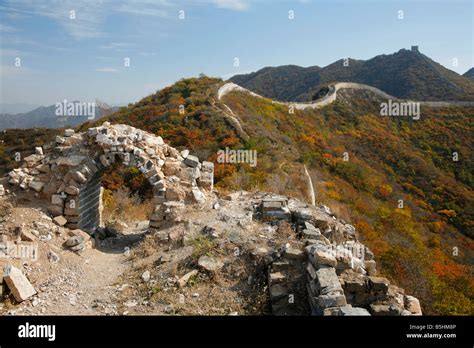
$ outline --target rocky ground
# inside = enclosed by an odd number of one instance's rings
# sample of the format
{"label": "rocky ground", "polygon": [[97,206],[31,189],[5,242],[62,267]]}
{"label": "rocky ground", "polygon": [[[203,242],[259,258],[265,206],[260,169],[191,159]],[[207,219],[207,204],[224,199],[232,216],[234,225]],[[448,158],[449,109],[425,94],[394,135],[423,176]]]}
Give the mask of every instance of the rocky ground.
{"label": "rocky ground", "polygon": [[112,237],[89,241],[90,245],[80,252],[73,252],[63,244],[70,238],[71,230],[56,225],[40,205],[34,206],[35,201],[20,191],[16,197],[2,200],[13,205],[0,224],[3,240],[21,240],[27,243],[30,239],[39,246],[38,261],[33,261],[0,257],[0,265],[12,264],[23,272],[38,293],[19,304],[6,288],[7,298],[0,306],[0,314],[78,314],[82,315],[97,314],[269,314],[265,284],[266,270],[255,262],[288,239],[289,230],[283,232],[284,227],[267,226],[261,230],[259,223],[252,221],[252,211],[246,202],[217,200],[206,207],[190,207],[185,219],[171,228],[186,237],[174,248],[159,245],[152,234],[147,233],[147,221],[137,222]]}
{"label": "rocky ground", "polygon": [[8,315],[34,314],[122,315],[355,315],[421,315],[419,301],[377,274],[373,252],[357,241],[355,227],[336,217],[326,205],[318,208],[300,201],[267,193],[236,192],[225,195],[215,192],[208,195],[204,203],[170,207],[172,219],[159,229],[149,228],[147,220],[119,224],[122,230],[100,229],[92,237],[80,230],[61,227],[61,222],[49,217],[38,199],[25,191],[18,190],[0,198],[2,209],[0,229],[3,244],[38,245],[37,261],[6,256],[0,257],[0,267],[9,266],[3,277],[4,301],[0,303],[0,313]]}
{"label": "rocky ground", "polygon": [[[79,252],[73,252],[63,245],[70,236],[70,230],[58,226],[38,207],[30,206],[26,207],[13,207],[4,222],[0,224],[3,240],[13,240],[20,239],[24,241],[31,240],[38,245],[38,260],[10,258],[2,257],[0,261],[2,268],[7,264],[11,264],[23,271],[38,293],[19,304],[10,293],[2,304],[0,301],[0,313],[5,314],[110,314],[117,313],[117,305],[114,300],[119,292],[121,283],[119,278],[124,271],[130,267],[130,263],[127,259],[127,247],[131,248],[143,236],[143,225],[139,225],[121,235],[98,242],[94,249],[90,246]],[[20,225],[22,233],[19,237],[12,233]]]}

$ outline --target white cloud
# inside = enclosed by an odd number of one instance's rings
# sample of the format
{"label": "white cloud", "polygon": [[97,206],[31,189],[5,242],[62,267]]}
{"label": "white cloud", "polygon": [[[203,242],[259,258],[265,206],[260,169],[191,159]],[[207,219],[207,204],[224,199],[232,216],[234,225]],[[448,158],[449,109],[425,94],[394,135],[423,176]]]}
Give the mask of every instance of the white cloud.
{"label": "white cloud", "polygon": [[168,15],[167,9],[172,5],[165,0],[128,0],[117,7],[116,11],[125,13],[133,15],[141,15],[159,17],[167,17]]}
{"label": "white cloud", "polygon": [[[106,19],[110,14],[118,12],[134,15],[164,17],[168,14],[166,10],[171,6],[166,0],[74,0],[49,0],[45,1],[33,0],[7,0],[2,4],[0,4],[0,11],[8,15],[35,16],[41,16],[50,18],[58,23],[73,37],[78,40],[105,36],[102,27]],[[4,26],[4,30],[10,30],[14,28],[8,26]],[[71,11],[74,11],[75,19],[71,19]]]}
{"label": "white cloud", "polygon": [[[78,40],[102,37],[106,37],[107,33],[104,30],[104,24],[108,16],[115,13],[121,13],[132,16],[160,17],[161,18],[170,17],[176,14],[176,8],[180,6],[189,6],[188,1],[150,0],[36,0],[4,0],[0,4],[0,12],[10,17],[25,17],[40,16],[49,18],[58,23],[69,35]],[[219,8],[237,11],[243,11],[248,8],[251,0],[204,0],[204,3],[210,4]],[[0,23],[0,32],[12,33],[16,31],[14,27]],[[75,18],[71,19],[71,11],[74,11]]]}
{"label": "white cloud", "polygon": [[15,49],[11,49],[1,48],[0,46],[0,56],[5,57],[20,57],[28,55],[28,53],[24,52]]}
{"label": "white cloud", "polygon": [[212,0],[212,4],[213,2],[217,7],[232,10],[239,11],[243,11],[247,9],[248,9],[249,5],[248,1],[242,0]]}
{"label": "white cloud", "polygon": [[11,26],[10,26],[3,24],[0,23],[0,32],[5,33],[12,33],[17,31],[17,29]]}
{"label": "white cloud", "polygon": [[[41,16],[51,18],[57,22],[76,39],[89,38],[103,35],[98,28],[103,21],[106,15],[104,8],[105,1],[69,0],[52,0],[48,1],[26,0],[7,0],[1,8],[2,12],[32,16]],[[70,18],[71,11],[75,11],[75,19]]]}
{"label": "white cloud", "polygon": [[109,67],[105,67],[103,68],[97,68],[96,71],[99,72],[110,73],[114,73],[118,71],[117,69]]}
{"label": "white cloud", "polygon": [[127,50],[131,45],[131,44],[123,42],[112,42],[107,44],[99,46],[100,49],[107,50],[113,50],[119,52],[127,51]]}
{"label": "white cloud", "polygon": [[156,56],[157,54],[158,53],[154,52],[140,51],[142,52],[138,52],[138,54],[145,57]]}

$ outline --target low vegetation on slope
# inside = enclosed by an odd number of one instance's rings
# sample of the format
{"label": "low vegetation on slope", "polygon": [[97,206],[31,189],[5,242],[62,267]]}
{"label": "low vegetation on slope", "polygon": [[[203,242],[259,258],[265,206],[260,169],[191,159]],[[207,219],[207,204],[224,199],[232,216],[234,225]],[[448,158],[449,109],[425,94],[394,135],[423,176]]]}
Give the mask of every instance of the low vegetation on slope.
{"label": "low vegetation on slope", "polygon": [[59,134],[59,130],[39,128],[35,128],[31,129],[13,129],[0,131],[0,176],[4,175],[13,169],[19,166],[19,161],[24,158],[34,153],[36,146],[42,146],[46,143],[53,141],[56,135]]}
{"label": "low vegetation on slope", "polygon": [[[297,111],[290,115],[287,108],[262,99],[254,98],[245,93],[232,93],[223,99],[241,119],[245,130],[254,129],[256,134],[269,134],[267,144],[261,148],[271,152],[275,163],[290,161],[306,163],[317,175],[316,187],[318,200],[336,207],[355,225],[368,246],[373,249],[382,265],[382,273],[419,296],[429,314],[473,314],[473,282],[470,276],[474,230],[473,219],[474,184],[472,172],[474,165],[470,152],[474,150],[471,135],[473,131],[472,114],[474,110],[452,108],[444,110],[422,109],[422,120],[381,118],[377,103],[354,99],[350,105],[340,102],[319,110]],[[290,145],[295,151],[291,157],[280,155]],[[285,139],[276,149],[271,146],[274,138]],[[459,160],[453,162],[453,152],[457,152]],[[400,200],[404,201],[403,208],[399,208]]]}

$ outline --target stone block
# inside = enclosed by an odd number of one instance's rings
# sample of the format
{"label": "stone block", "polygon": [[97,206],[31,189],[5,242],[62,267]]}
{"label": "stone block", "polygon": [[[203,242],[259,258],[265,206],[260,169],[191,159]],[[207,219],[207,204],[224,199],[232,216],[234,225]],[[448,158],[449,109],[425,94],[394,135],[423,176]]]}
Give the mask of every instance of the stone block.
{"label": "stone block", "polygon": [[390,284],[389,280],[385,278],[381,277],[376,277],[370,276],[368,277],[369,281],[369,286],[371,290],[375,291],[379,291],[385,293],[388,291],[388,287]]}
{"label": "stone block", "polygon": [[197,270],[192,270],[186,274],[178,280],[178,286],[181,288],[185,286],[191,277],[195,276],[199,273],[198,272]]}
{"label": "stone block", "polygon": [[77,187],[72,185],[70,185],[65,188],[64,192],[70,195],[75,196],[79,195],[80,191],[81,190]]}
{"label": "stone block", "polygon": [[87,241],[91,240],[91,235],[84,231],[80,229],[75,229],[68,232],[68,235],[72,237],[76,236],[83,240],[87,242]]}
{"label": "stone block", "polygon": [[319,294],[327,294],[335,292],[343,293],[343,291],[340,283],[334,268],[321,268],[316,271],[316,285]]}
{"label": "stone block", "polygon": [[284,274],[280,272],[270,272],[268,277],[268,281],[270,285],[283,283],[284,282],[286,278]]}
{"label": "stone block", "polygon": [[193,201],[197,203],[201,204],[206,202],[206,198],[204,194],[197,188],[193,188],[192,191],[192,193]]}
{"label": "stone block", "polygon": [[320,310],[324,310],[325,308],[332,307],[344,306],[347,305],[346,299],[344,295],[340,293],[328,293],[330,294],[320,295],[317,299],[317,303]]}
{"label": "stone block", "polygon": [[54,205],[60,205],[62,206],[64,202],[64,196],[56,194],[53,194],[51,197],[51,203]]}
{"label": "stone block", "polygon": [[304,229],[302,232],[302,238],[309,239],[313,239],[317,240],[322,236],[320,231],[317,229]]}
{"label": "stone block", "polygon": [[272,271],[276,272],[287,271],[290,266],[289,262],[287,261],[278,261],[272,263]]}
{"label": "stone block", "polygon": [[49,213],[53,216],[55,216],[62,215],[64,212],[64,207],[61,205],[48,205],[47,209]]}
{"label": "stone block", "polygon": [[202,172],[213,173],[214,171],[214,164],[213,162],[203,161],[202,164],[201,170]]}
{"label": "stone block", "polygon": [[28,186],[29,187],[33,189],[34,191],[39,192],[42,190],[45,184],[44,182],[36,181],[31,181]]}
{"label": "stone block", "polygon": [[401,315],[403,309],[398,306],[391,304],[371,304],[370,307],[370,311],[373,316],[396,316]]}
{"label": "stone block", "polygon": [[422,312],[419,300],[418,299],[414,297],[409,295],[405,295],[404,298],[405,307],[411,314],[418,315],[422,315]]}
{"label": "stone block", "polygon": [[215,258],[204,255],[199,258],[198,263],[199,266],[207,271],[214,273],[220,270],[224,265],[224,263],[219,260]]}
{"label": "stone block", "polygon": [[342,307],[332,307],[324,309],[324,311],[323,315],[326,316],[370,316],[370,314],[365,308],[355,307],[344,306]]}
{"label": "stone block", "polygon": [[290,247],[286,249],[284,256],[286,259],[293,260],[298,260],[302,261],[306,260],[306,255],[304,250],[298,249],[290,246]]}
{"label": "stone block", "polygon": [[289,292],[287,287],[281,284],[277,284],[270,286],[270,297],[272,302],[278,301],[279,300],[288,296]]}
{"label": "stone block", "polygon": [[190,167],[194,167],[193,168],[197,167],[200,163],[198,157],[197,157],[193,155],[189,155],[184,159],[184,163]]}
{"label": "stone block", "polygon": [[36,294],[36,291],[27,278],[19,269],[11,265],[7,265],[4,269],[4,275],[3,277],[6,284],[10,290],[17,301],[21,302]]}
{"label": "stone block", "polygon": [[315,249],[311,255],[313,260],[314,260],[316,268],[323,266],[336,267],[337,265],[337,261],[334,255],[328,251],[326,251],[319,249]]}
{"label": "stone block", "polygon": [[36,240],[37,239],[35,235],[29,231],[22,228],[20,234],[22,242],[23,241],[27,241],[32,242]]}
{"label": "stone block", "polygon": [[376,264],[375,260],[366,260],[365,262],[364,260],[364,265],[367,272],[369,276],[375,276],[377,275]]}

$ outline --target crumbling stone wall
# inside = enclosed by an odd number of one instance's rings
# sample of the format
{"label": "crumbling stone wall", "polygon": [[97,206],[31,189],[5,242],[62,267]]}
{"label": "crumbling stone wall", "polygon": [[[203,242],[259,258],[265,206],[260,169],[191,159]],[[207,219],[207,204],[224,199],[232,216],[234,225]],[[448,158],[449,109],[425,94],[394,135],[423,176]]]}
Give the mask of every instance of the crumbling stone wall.
{"label": "crumbling stone wall", "polygon": [[54,217],[63,216],[69,229],[81,228],[93,233],[100,221],[101,199],[100,180],[102,171],[118,160],[125,165],[136,166],[144,175],[153,187],[154,201],[156,208],[150,223],[150,229],[160,229],[165,222],[172,221],[176,216],[175,210],[182,205],[195,202],[200,203],[206,201],[206,196],[213,188],[213,177],[214,167],[212,162],[200,162],[196,156],[190,155],[188,150],[180,151],[164,143],[162,138],[130,126],[122,124],[111,125],[108,121],[101,126],[90,128],[84,133],[76,133],[71,129],[67,129],[63,136],[57,136],[55,142],[35,149],[35,153],[23,159],[22,166],[9,172],[9,182],[26,190],[31,189],[39,196],[49,201],[48,210]]}
{"label": "crumbling stone wall", "polygon": [[[373,252],[357,240],[356,231],[353,226],[336,217],[327,206],[316,207],[308,205],[300,201],[280,196],[263,198],[257,210],[263,220],[287,220],[293,224],[296,232],[305,246],[304,251],[291,250],[290,255],[306,254],[295,259],[305,263],[308,299],[313,315],[418,315],[422,314],[419,301],[413,296],[406,295],[404,290],[390,283],[388,279],[377,276],[376,264]],[[271,303],[277,313],[291,314],[286,299],[288,295],[288,286],[283,284],[287,278],[281,271],[283,265],[288,266],[284,256],[282,261],[275,262],[269,268],[269,286]]]}

